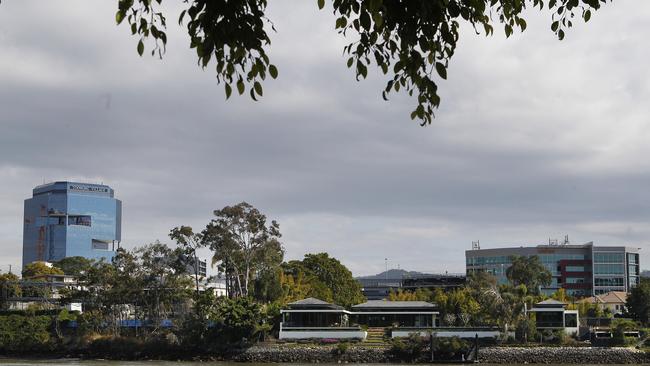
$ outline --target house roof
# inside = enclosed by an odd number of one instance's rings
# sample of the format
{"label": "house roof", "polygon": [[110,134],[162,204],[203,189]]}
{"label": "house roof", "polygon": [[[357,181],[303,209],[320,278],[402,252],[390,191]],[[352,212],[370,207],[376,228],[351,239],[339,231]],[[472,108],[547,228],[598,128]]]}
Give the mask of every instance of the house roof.
{"label": "house roof", "polygon": [[612,303],[617,304],[621,303],[625,303],[627,299],[627,293],[619,291],[613,291],[605,294],[595,296],[584,299],[583,302],[591,303],[593,304],[598,303],[603,304]]}
{"label": "house roof", "polygon": [[308,298],[292,302],[287,305],[330,305],[332,304],[316,298],[310,297]]}
{"label": "house roof", "polygon": [[435,305],[434,304],[422,301],[396,301],[374,300],[370,300],[364,303],[352,306],[353,309],[380,308],[392,309],[399,308],[427,308],[434,309]]}
{"label": "house roof", "polygon": [[304,309],[342,309],[342,307],[316,298],[311,297],[305,299],[299,300],[288,304],[289,307],[293,309],[301,308]]}
{"label": "house roof", "polygon": [[557,307],[564,306],[568,305],[564,302],[553,299],[549,299],[545,300],[535,304],[535,306],[546,307]]}

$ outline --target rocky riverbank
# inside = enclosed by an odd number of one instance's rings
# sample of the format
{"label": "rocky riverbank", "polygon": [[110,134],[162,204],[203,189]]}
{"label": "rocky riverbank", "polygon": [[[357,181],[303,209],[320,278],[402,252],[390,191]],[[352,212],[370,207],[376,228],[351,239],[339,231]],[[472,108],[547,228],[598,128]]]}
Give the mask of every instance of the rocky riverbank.
{"label": "rocky riverbank", "polygon": [[332,346],[323,346],[279,345],[277,346],[255,346],[248,349],[232,358],[233,361],[244,362],[267,363],[293,362],[308,363],[336,363],[340,362],[361,363],[383,363],[388,362],[388,354],[386,348],[356,346],[348,348],[344,351]]}
{"label": "rocky riverbank", "polygon": [[510,364],[522,364],[526,363],[533,364],[650,364],[650,353],[634,349],[624,348],[568,347],[492,347],[488,348],[482,348],[479,353],[480,363]]}
{"label": "rocky riverbank", "polygon": [[[623,348],[562,347],[490,347],[480,349],[479,358],[481,363],[498,364],[650,364],[650,353],[633,349]],[[270,363],[290,362],[299,363],[377,363],[400,362],[391,358],[387,348],[355,346],[343,351],[331,346],[274,345],[272,346],[254,346],[233,357],[231,360],[241,362]]]}

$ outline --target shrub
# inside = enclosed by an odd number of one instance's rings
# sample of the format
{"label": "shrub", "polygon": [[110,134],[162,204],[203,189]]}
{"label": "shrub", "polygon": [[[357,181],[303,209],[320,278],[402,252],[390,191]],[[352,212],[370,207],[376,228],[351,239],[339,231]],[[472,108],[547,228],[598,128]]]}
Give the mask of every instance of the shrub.
{"label": "shrub", "polygon": [[637,339],[628,339],[624,336],[626,331],[633,330],[637,328],[638,324],[628,319],[616,319],[611,323],[612,333],[613,337],[612,338],[611,344],[615,346],[622,346],[629,345],[635,342]]}
{"label": "shrub", "polygon": [[32,316],[10,315],[8,316],[0,316],[0,350],[6,353],[13,353],[44,352],[51,351],[56,347],[51,335],[52,325],[52,318],[47,316]]}
{"label": "shrub", "polygon": [[405,361],[414,362],[423,356],[423,352],[426,348],[428,343],[427,339],[420,336],[419,334],[414,333],[405,338],[396,338],[391,340],[391,347],[389,352],[394,359]]}
{"label": "shrub", "polygon": [[469,347],[468,343],[458,337],[452,337],[450,338],[436,338],[434,342],[434,349],[437,359],[448,360],[457,359],[461,357],[461,355],[467,351]]}
{"label": "shrub", "polygon": [[336,352],[338,355],[342,355],[346,353],[349,347],[349,344],[346,342],[342,342],[336,345]]}
{"label": "shrub", "polygon": [[161,334],[161,335],[145,339],[132,337],[99,337],[90,342],[88,352],[91,356],[101,358],[128,360],[146,358],[168,358],[171,356],[178,356],[184,352],[175,342],[175,336],[167,334]]}

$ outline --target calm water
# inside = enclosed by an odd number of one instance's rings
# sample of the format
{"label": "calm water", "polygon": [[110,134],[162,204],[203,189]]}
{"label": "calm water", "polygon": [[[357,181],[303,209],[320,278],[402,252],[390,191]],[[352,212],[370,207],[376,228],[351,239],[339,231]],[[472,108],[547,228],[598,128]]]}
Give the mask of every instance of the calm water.
{"label": "calm water", "polygon": [[[137,361],[133,362],[121,361],[89,361],[67,360],[22,360],[0,359],[0,366],[28,366],[35,365],[39,366],[43,365],[66,366],[196,366],[200,365],[229,366],[267,366],[275,364],[267,364],[220,362],[182,362],[160,361]],[[312,366],[315,364],[296,363],[294,364],[283,364],[286,366]],[[367,366],[391,366],[390,364],[364,364]],[[407,364],[394,364],[393,366],[403,366]],[[564,366],[562,365],[545,365],[548,366]],[[596,365],[582,365],[585,366],[598,366]]]}

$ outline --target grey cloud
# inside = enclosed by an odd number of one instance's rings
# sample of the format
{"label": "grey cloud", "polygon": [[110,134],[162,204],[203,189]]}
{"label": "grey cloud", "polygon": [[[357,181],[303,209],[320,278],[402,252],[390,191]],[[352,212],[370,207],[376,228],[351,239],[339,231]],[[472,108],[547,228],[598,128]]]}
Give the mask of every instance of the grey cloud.
{"label": "grey cloud", "polygon": [[165,238],[170,227],[185,224],[205,226],[213,210],[245,199],[281,222],[288,258],[297,258],[310,251],[330,251],[361,275],[383,270],[384,258],[409,269],[462,272],[464,251],[476,238],[493,246],[543,242],[549,236],[562,237],[566,232],[578,240],[647,247],[650,168],[647,161],[649,73],[644,64],[648,51],[641,47],[649,6],[623,2],[607,6],[588,23],[571,30],[563,43],[553,39],[546,16],[530,13],[529,30],[506,41],[499,35],[486,39],[465,28],[447,80],[441,84],[443,104],[431,127],[421,128],[407,118],[415,102],[404,95],[393,95],[388,103],[380,99],[384,78],[377,74],[358,84],[340,53],[345,41],[333,29],[333,17],[311,3],[273,2],[270,13],[280,33],[272,35],[271,59],[280,67],[280,78],[264,84],[265,97],[257,104],[242,96],[227,102],[210,69],[198,69],[180,28],[171,26],[169,51],[163,60],[136,57],[135,42],[125,28],[113,26],[114,3],[90,5],[86,2],[49,2],[21,1],[0,5],[0,148],[0,176],[7,186],[0,196],[7,209],[0,214],[3,262],[20,262],[22,201],[42,179],[81,178],[110,184],[124,202],[124,241],[130,246]]}

